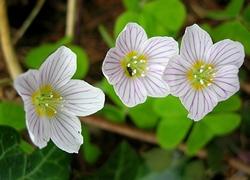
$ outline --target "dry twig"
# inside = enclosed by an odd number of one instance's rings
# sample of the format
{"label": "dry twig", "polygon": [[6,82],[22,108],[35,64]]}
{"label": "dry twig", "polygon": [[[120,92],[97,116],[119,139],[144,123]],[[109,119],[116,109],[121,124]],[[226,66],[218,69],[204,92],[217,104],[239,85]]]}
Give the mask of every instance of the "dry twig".
{"label": "dry twig", "polygon": [[14,79],[22,72],[20,64],[19,64],[15,53],[13,48],[11,39],[10,35],[9,24],[7,16],[6,4],[5,0],[0,0],[0,37],[3,54],[10,74],[11,78]]}
{"label": "dry twig", "polygon": [[[98,128],[106,130],[112,132],[129,137],[135,139],[146,142],[154,144],[158,144],[156,137],[154,133],[145,131],[126,125],[112,123],[100,117],[92,116],[87,116],[89,117],[84,117],[80,118],[82,122]],[[242,162],[234,158],[231,158],[227,160],[228,164],[234,168],[243,172],[249,175],[250,175],[250,167]],[[196,156],[202,159],[207,158],[207,153],[205,150],[201,150],[197,152]],[[184,152],[185,154],[186,150],[186,145],[181,143],[178,147],[179,150]]]}
{"label": "dry twig", "polygon": [[33,21],[38,14],[41,9],[43,6],[45,2],[45,0],[37,0],[37,2],[35,6],[32,10],[30,14],[24,22],[21,27],[16,33],[13,39],[13,44],[16,44],[21,37],[22,37]]}

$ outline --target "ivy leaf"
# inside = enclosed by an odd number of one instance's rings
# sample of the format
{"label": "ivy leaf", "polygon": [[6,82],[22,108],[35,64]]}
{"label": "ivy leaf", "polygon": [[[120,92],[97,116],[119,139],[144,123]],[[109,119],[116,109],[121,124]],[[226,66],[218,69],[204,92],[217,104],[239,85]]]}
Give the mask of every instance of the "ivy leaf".
{"label": "ivy leaf", "polygon": [[153,110],[152,112],[153,99],[148,98],[146,102],[142,104],[137,105],[136,107],[132,108],[129,109],[128,113],[131,118],[131,120],[135,123],[137,127],[142,128],[151,128],[155,127],[156,124],[159,118],[155,112]]}
{"label": "ivy leaf", "polygon": [[190,121],[186,116],[178,116],[180,117],[170,118],[166,118],[162,119],[157,128],[157,132],[156,136],[159,143],[161,147],[168,149],[175,148],[185,137],[192,123],[191,119]]}
{"label": "ivy leaf", "polygon": [[1,179],[49,179],[58,180],[65,179],[65,180],[69,178],[69,165],[70,159],[68,155],[64,152],[60,150],[55,146],[49,145],[45,148],[41,150],[38,149],[32,153],[33,154],[28,155],[23,152],[20,147],[20,137],[18,133],[13,129],[9,127],[0,126],[0,143],[1,147],[0,152],[0,173]]}
{"label": "ivy leaf", "polygon": [[105,179],[111,179],[122,180],[135,179],[140,168],[141,160],[139,157],[129,144],[123,141],[111,155],[107,162],[96,172],[91,176],[89,177],[84,177],[84,179],[94,180]]}
{"label": "ivy leaf", "polygon": [[5,125],[10,126],[16,129],[16,130],[20,130],[25,129],[25,113],[22,105],[17,104],[12,102],[7,101],[4,101],[0,102],[0,125]]}
{"label": "ivy leaf", "polygon": [[208,11],[207,17],[217,20],[224,20],[232,18],[235,18],[240,12],[244,3],[244,0],[231,0],[227,6],[224,10]]}

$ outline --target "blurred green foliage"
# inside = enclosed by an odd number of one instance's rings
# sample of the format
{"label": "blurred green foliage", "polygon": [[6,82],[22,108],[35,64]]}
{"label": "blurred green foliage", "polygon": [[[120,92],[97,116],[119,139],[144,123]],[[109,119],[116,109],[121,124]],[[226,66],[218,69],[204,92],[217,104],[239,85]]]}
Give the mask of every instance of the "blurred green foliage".
{"label": "blurred green foliage", "polygon": [[85,77],[88,71],[89,67],[88,57],[85,51],[80,47],[76,45],[71,44],[70,42],[71,42],[70,38],[65,37],[55,43],[49,43],[43,44],[37,47],[31,49],[27,55],[25,59],[25,64],[28,68],[37,69],[41,66],[41,65],[51,53],[52,53],[58,48],[63,45],[65,45],[73,51],[77,56],[77,70],[73,77],[73,78],[77,79],[81,79]]}

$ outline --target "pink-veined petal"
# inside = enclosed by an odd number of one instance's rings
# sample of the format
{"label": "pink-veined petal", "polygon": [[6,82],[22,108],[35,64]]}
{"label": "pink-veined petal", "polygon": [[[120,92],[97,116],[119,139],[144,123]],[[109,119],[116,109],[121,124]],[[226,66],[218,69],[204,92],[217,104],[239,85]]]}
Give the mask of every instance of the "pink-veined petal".
{"label": "pink-veined petal", "polygon": [[182,103],[188,111],[189,112],[188,117],[189,118],[195,121],[199,121],[200,120],[207,114],[212,111],[215,106],[217,105],[218,101],[218,100],[215,94],[208,88],[204,88],[206,89],[200,90],[198,91],[193,89],[189,89],[189,90],[184,96],[180,97]]}
{"label": "pink-veined petal", "polygon": [[198,60],[205,61],[205,63],[208,59],[210,48],[211,48],[213,44],[210,36],[207,32],[202,29],[196,24],[193,25],[186,28],[184,36],[183,35],[180,51],[180,55],[183,57],[191,64],[195,63]]}
{"label": "pink-veined petal", "polygon": [[39,88],[39,72],[36,70],[28,70],[27,72],[20,75],[14,80],[14,86],[18,93],[23,99],[28,98]]}
{"label": "pink-veined petal", "polygon": [[162,77],[164,69],[164,66],[158,65],[150,65],[149,68],[146,73],[146,76],[139,79],[142,81],[142,82],[147,92],[147,95],[153,97],[164,97],[168,95],[169,93],[169,88],[166,82],[163,81]]}
{"label": "pink-veined petal", "polygon": [[57,116],[50,120],[51,124],[51,138],[54,143],[61,149],[69,153],[78,153],[80,147],[83,142],[83,138],[81,134],[81,125],[80,121],[76,116],[72,116],[68,114],[61,112],[60,111]]}
{"label": "pink-veined petal", "polygon": [[42,85],[51,85],[56,88],[59,88],[68,82],[72,77],[76,71],[76,55],[68,48],[64,46],[62,46],[59,48],[53,53],[49,56],[41,66],[39,70],[40,71],[41,81]]}
{"label": "pink-veined petal", "polygon": [[122,54],[119,49],[115,48],[111,48],[108,52],[104,60],[102,67],[102,71],[105,76],[109,82],[109,83],[114,84],[118,82],[124,74],[124,70],[122,69],[121,64],[120,62],[123,58]]}
{"label": "pink-veined petal", "polygon": [[171,58],[171,59],[164,72],[163,76],[163,80],[167,83],[170,88],[170,92],[172,95],[180,97],[181,96],[185,95],[187,92],[191,87],[188,81],[186,74],[189,68],[189,64],[180,56],[178,55]]}
{"label": "pink-veined petal", "polygon": [[222,67],[216,72],[216,74],[214,80],[210,87],[213,92],[215,92],[215,93],[220,101],[225,100],[234,94],[239,90],[240,86],[238,75],[238,67],[237,67],[233,65],[227,65]]}
{"label": "pink-veined petal", "polygon": [[142,50],[142,54],[146,56],[149,64],[161,64],[165,66],[168,62],[171,57],[178,54],[178,44],[173,38],[169,37],[154,37],[152,38],[151,38],[146,41]]}
{"label": "pink-veined petal", "polygon": [[147,92],[142,83],[138,78],[128,78],[125,76],[124,76],[119,83],[118,83],[114,85],[114,89],[116,93],[120,98],[125,105],[129,107],[132,107],[145,102],[146,101],[147,93]]}
{"label": "pink-veined petal", "polygon": [[34,144],[40,148],[42,148],[46,146],[48,141],[49,141],[51,133],[50,124],[50,120],[44,117],[40,117],[38,116],[34,107],[30,102],[29,104],[26,100],[25,108],[26,114],[26,125],[31,139]]}
{"label": "pink-veined petal", "polygon": [[123,56],[132,51],[138,51],[140,50],[143,43],[147,40],[147,36],[146,33],[142,27],[135,23],[128,23],[121,33],[119,35],[116,41],[116,48],[117,48],[122,52]]}
{"label": "pink-veined petal", "polygon": [[214,44],[211,49],[210,53],[209,62],[215,66],[217,67],[221,66],[230,65],[234,65],[238,67],[239,68],[243,63],[245,55],[244,50],[244,48],[241,43],[227,39],[225,39]]}
{"label": "pink-veined petal", "polygon": [[84,81],[80,80],[70,80],[68,83],[61,88],[59,90],[62,96],[64,101],[63,104],[63,109],[72,114],[78,116],[86,116],[94,113],[98,111],[103,108],[104,104],[105,97],[104,94],[101,89],[93,87],[93,86]]}

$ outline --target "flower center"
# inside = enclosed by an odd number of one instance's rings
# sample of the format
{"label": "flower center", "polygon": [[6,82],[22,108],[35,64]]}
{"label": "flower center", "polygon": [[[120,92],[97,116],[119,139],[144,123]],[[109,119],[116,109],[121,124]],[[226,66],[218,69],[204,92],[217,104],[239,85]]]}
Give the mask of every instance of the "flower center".
{"label": "flower center", "polygon": [[215,73],[214,66],[211,64],[207,64],[201,61],[197,61],[187,73],[187,77],[194,89],[199,90],[200,90],[206,87],[210,86],[213,81]]}
{"label": "flower center", "polygon": [[38,116],[45,116],[50,118],[55,116],[57,113],[57,109],[59,105],[62,106],[63,99],[58,92],[56,92],[50,85],[46,85],[39,88],[39,89],[32,94],[32,102],[36,109]]}
{"label": "flower center", "polygon": [[136,51],[133,51],[129,53],[123,58],[125,59],[122,59],[121,64],[124,70],[126,75],[129,77],[144,77],[146,72],[146,70],[148,70],[147,64],[147,60],[145,56],[143,55],[138,54]]}

